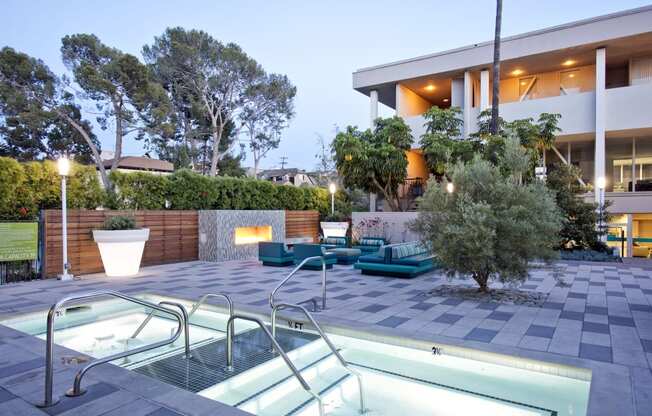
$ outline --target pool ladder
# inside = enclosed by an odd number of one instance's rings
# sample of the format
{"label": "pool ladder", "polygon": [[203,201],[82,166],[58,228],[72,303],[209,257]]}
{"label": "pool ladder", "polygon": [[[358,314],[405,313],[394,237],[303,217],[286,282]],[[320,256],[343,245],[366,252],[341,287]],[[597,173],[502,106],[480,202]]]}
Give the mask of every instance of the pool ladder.
{"label": "pool ladder", "polygon": [[73,388],[66,393],[67,396],[74,397],[86,393],[81,387],[83,376],[91,369],[102,364],[132,355],[144,352],[174,343],[185,328],[185,356],[190,357],[188,326],[187,316],[182,305],[169,302],[165,303],[180,308],[181,313],[169,308],[111,290],[102,290],[64,297],[57,302],[49,309],[47,317],[46,358],[44,395],[44,401],[38,404],[38,407],[45,408],[50,407],[58,403],[59,399],[53,396],[53,385],[54,373],[53,369],[54,349],[54,327],[55,317],[59,315],[59,311],[64,304],[74,301],[83,301],[100,297],[114,297],[159,311],[173,316],[178,322],[177,328],[170,338],[127,351],[117,353],[93,361],[78,371],[75,377]]}
{"label": "pool ladder", "polygon": [[[274,308],[275,295],[304,265],[310,261],[319,260],[321,263],[321,279],[322,287],[321,306],[322,310],[326,309],[326,288],[327,284],[326,275],[326,264],[323,256],[315,256],[306,258],[293,269],[273,290],[270,294],[269,299],[270,308]],[[313,304],[313,312],[317,312],[318,310],[317,302],[314,297],[298,303],[307,303],[309,302]]]}

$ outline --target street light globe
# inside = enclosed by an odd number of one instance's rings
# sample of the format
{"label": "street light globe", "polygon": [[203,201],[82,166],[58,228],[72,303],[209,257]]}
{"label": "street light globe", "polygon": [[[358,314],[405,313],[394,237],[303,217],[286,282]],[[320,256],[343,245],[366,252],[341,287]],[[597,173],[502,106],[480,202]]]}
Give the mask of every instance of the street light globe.
{"label": "street light globe", "polygon": [[70,171],[70,163],[69,159],[65,156],[60,156],[57,161],[58,171],[61,176],[68,176]]}
{"label": "street light globe", "polygon": [[446,189],[448,193],[453,193],[454,189],[454,184],[452,182],[448,182],[446,186]]}
{"label": "street light globe", "polygon": [[601,190],[605,189],[606,185],[606,178],[602,176],[601,176],[597,178],[596,183],[597,188]]}
{"label": "street light globe", "polygon": [[329,186],[329,191],[331,194],[335,194],[336,190],[336,185],[333,183],[332,182]]}

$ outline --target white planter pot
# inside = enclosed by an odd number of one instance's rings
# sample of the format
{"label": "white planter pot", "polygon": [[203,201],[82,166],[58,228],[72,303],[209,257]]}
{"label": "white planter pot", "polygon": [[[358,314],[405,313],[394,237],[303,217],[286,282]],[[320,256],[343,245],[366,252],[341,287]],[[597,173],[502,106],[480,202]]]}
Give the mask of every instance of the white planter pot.
{"label": "white planter pot", "polygon": [[320,222],[321,227],[323,231],[324,238],[333,237],[345,237],[349,226],[349,222]]}
{"label": "white planter pot", "polygon": [[149,235],[149,229],[122,230],[93,230],[93,236],[94,240],[98,245],[103,265],[107,276],[131,276],[138,273],[141,261],[145,243],[148,239]]}

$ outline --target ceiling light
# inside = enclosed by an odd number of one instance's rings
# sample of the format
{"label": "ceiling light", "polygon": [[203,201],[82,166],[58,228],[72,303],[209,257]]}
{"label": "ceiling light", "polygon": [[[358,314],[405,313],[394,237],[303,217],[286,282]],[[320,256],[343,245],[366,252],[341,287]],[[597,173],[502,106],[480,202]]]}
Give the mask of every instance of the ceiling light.
{"label": "ceiling light", "polygon": [[576,76],[574,75],[576,74],[573,73],[569,74],[570,79],[571,78],[574,78]]}
{"label": "ceiling light", "polygon": [[526,85],[526,81],[522,81],[521,80],[520,85],[524,85],[522,86]]}
{"label": "ceiling light", "polygon": [[448,98],[444,98],[443,101],[443,102],[447,102],[450,100]]}
{"label": "ceiling light", "polygon": [[570,59],[568,59],[561,64],[564,66],[571,66],[575,64],[576,62],[577,61]]}
{"label": "ceiling light", "polygon": [[524,73],[524,71],[520,69],[516,69],[511,72],[512,75],[516,76],[520,75]]}
{"label": "ceiling light", "polygon": [[428,85],[424,88],[427,91],[434,91],[436,89],[435,85],[430,84]]}

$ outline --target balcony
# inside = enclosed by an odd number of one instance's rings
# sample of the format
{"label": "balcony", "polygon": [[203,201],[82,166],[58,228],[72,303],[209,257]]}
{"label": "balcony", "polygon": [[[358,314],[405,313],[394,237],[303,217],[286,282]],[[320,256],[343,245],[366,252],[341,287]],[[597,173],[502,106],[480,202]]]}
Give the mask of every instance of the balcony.
{"label": "balcony", "polygon": [[652,128],[652,83],[642,84],[610,89],[606,89],[606,103],[607,107],[606,126],[608,131],[614,131],[635,129]]}

